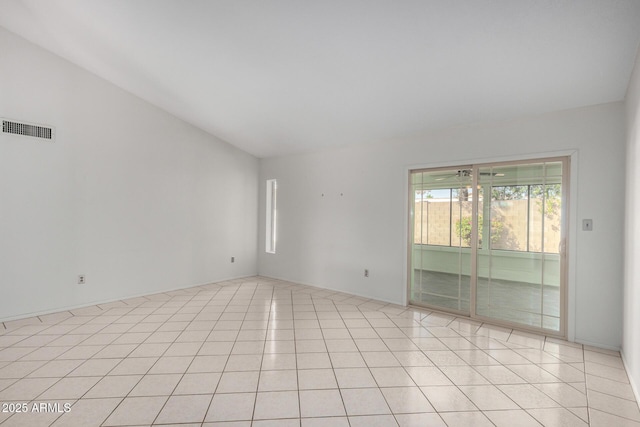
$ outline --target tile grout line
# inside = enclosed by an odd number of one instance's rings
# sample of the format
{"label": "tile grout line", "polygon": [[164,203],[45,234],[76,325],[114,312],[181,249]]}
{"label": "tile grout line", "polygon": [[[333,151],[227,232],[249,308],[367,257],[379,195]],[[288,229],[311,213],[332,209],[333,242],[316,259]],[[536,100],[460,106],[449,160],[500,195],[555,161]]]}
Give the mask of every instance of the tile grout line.
{"label": "tile grout line", "polygon": [[[208,335],[207,333],[207,338],[204,339],[198,349],[195,353],[191,361],[182,374],[180,378],[176,383],[167,399],[162,406],[154,419],[152,425],[154,424],[164,409],[183,379],[186,374],[187,374],[188,370],[197,356],[198,353],[202,348],[210,335],[213,331],[213,326],[211,330]],[[187,331],[188,327],[193,323],[199,314],[201,314],[207,305],[215,296],[220,291],[218,290],[207,300],[207,304],[204,304],[198,313],[194,313],[195,315],[191,321],[183,328],[180,334],[176,336],[176,340],[173,341],[162,354],[166,354],[168,352],[172,345],[178,343],[177,339],[178,340],[183,333]],[[138,384],[140,383],[162,357],[161,355],[157,360],[148,370],[143,376]],[[186,306],[190,302],[194,300],[200,293],[205,290],[201,289],[193,295],[193,296],[188,302],[184,304]],[[203,423],[206,416],[206,411],[203,418]],[[135,389],[135,385],[129,393]],[[180,312],[178,310],[176,313]],[[213,400],[213,394],[212,397]]]}
{"label": "tile grout line", "polygon": [[[225,369],[228,363],[239,334],[239,331],[235,339],[233,344],[228,354],[219,379],[214,390],[211,401],[210,401],[206,411],[204,415],[203,422],[201,423],[205,424],[207,416],[212,407],[214,398],[219,387],[225,372]],[[233,300],[233,299],[237,294],[241,286],[239,284],[237,288],[229,300],[222,311],[218,319],[220,319]],[[214,329],[213,328],[209,336],[213,333]],[[255,400],[254,402],[254,408],[255,406]],[[219,320],[215,322],[217,323]]]}
{"label": "tile grout line", "polygon": [[[101,425],[108,420],[130,394],[140,383],[144,378],[148,374],[129,374],[133,376],[141,375],[140,379],[126,394],[114,408],[106,417],[102,422]],[[163,300],[161,305],[155,308],[152,313],[148,314],[145,318],[147,318],[152,315],[159,310],[165,308],[166,304],[172,300],[176,295],[170,295],[166,293],[161,293],[152,295],[165,295],[170,299]],[[179,308],[177,307],[173,314],[168,317],[164,322],[157,322],[162,324],[156,328],[154,332],[151,333],[147,339],[153,335],[154,333],[159,332],[160,328],[170,322],[171,317],[175,315],[180,308],[187,304],[187,301]],[[154,363],[147,371],[147,373],[149,372],[168,350],[175,341],[175,339],[162,353]],[[103,374],[103,379],[107,377],[111,371],[117,367],[120,363],[117,364],[117,365],[104,375]],[[146,339],[136,347],[136,349],[141,345],[145,343]],[[135,348],[129,353],[129,355],[135,351]],[[176,340],[180,335],[179,333],[176,337]],[[84,394],[89,393],[92,388]],[[194,298],[192,297],[189,301],[190,301]]]}

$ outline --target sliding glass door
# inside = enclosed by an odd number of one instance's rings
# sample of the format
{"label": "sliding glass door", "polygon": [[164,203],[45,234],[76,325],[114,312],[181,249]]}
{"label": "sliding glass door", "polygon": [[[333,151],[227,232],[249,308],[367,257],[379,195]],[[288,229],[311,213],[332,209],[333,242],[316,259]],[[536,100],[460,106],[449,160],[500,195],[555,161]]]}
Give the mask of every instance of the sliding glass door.
{"label": "sliding glass door", "polygon": [[541,330],[564,336],[565,272],[564,236],[567,210],[565,199],[568,169],[568,158],[556,158],[533,161],[475,165],[446,169],[415,170],[411,172],[410,235],[410,272],[409,303],[530,329]]}
{"label": "sliding glass door", "polygon": [[489,237],[478,249],[477,260],[477,287],[476,312],[479,316],[503,320],[537,328],[560,331],[561,284],[562,198],[563,161],[551,161],[535,163],[479,167],[478,186],[485,201],[481,206],[483,221],[482,234]]}
{"label": "sliding glass door", "polygon": [[470,251],[471,221],[474,194],[471,166],[453,169],[443,169],[428,171],[417,171],[411,174],[412,180],[412,249],[410,255],[412,259],[410,297],[412,303],[442,308],[469,315],[470,311],[471,255]]}

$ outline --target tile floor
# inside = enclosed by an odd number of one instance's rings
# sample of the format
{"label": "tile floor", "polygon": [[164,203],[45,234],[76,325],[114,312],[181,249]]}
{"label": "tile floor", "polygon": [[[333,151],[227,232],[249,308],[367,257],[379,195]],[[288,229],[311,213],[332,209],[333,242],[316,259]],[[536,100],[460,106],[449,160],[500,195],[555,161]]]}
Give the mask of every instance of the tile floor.
{"label": "tile floor", "polygon": [[0,324],[0,425],[5,426],[149,426],[153,425],[262,427],[379,426],[640,426],[640,413],[618,353],[486,325],[446,315],[386,304],[342,293],[258,277],[254,277],[164,293]]}

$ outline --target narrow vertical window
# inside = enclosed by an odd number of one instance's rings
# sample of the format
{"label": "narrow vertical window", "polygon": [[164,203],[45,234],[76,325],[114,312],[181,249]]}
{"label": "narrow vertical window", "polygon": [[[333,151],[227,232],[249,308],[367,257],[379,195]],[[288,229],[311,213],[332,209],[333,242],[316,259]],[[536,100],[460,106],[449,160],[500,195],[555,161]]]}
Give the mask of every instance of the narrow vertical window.
{"label": "narrow vertical window", "polygon": [[271,179],[266,181],[266,230],[265,251],[268,253],[276,253],[276,216],[277,211],[276,207],[277,193],[277,183],[276,179]]}

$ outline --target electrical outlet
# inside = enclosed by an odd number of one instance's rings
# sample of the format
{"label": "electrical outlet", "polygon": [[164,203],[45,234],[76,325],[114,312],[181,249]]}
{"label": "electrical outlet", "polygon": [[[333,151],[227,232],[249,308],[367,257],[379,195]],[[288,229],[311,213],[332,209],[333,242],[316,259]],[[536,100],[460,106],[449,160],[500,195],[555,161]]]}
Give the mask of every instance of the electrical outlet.
{"label": "electrical outlet", "polygon": [[366,269],[364,271],[364,277],[368,278],[369,276],[369,271],[370,270]]}
{"label": "electrical outlet", "polygon": [[235,261],[235,257],[231,257],[231,263],[234,263]]}
{"label": "electrical outlet", "polygon": [[78,279],[77,283],[80,284],[85,284],[86,282],[86,276],[84,275],[78,275]]}

